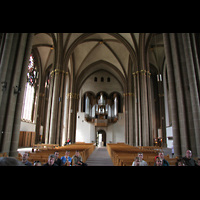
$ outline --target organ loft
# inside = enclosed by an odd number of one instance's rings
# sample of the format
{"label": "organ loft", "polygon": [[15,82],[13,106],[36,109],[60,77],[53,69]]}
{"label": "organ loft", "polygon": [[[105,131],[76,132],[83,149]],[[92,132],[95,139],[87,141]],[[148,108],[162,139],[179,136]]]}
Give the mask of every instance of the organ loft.
{"label": "organ loft", "polygon": [[108,126],[109,123],[113,123],[117,122],[118,118],[118,97],[117,93],[115,93],[110,97],[112,98],[106,98],[106,97],[103,92],[99,92],[101,93],[98,96],[97,94],[97,99],[94,98],[92,94],[86,93],[85,98],[85,121],[90,122],[95,124],[95,126]]}

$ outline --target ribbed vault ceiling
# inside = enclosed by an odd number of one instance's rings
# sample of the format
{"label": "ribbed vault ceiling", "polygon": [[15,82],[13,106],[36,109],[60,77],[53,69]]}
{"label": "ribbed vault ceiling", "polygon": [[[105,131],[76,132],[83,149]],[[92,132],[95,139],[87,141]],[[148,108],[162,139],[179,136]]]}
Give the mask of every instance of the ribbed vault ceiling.
{"label": "ribbed vault ceiling", "polygon": [[[108,63],[118,69],[115,73],[118,78],[120,77],[118,73],[120,72],[122,76],[126,79],[128,72],[128,67],[129,57],[130,53],[126,46],[118,38],[121,37],[130,46],[136,55],[138,55],[140,33],[118,33],[116,38],[116,35],[105,33],[95,33],[83,39],[74,49],[72,53],[73,59],[73,67],[74,75],[76,79],[87,70],[85,70],[89,65],[95,67],[94,62],[99,64],[102,60],[101,66],[103,62]],[[33,49],[37,50],[40,57],[40,63],[43,72],[52,64],[54,59],[55,53],[55,48],[57,41],[58,33],[38,33],[34,35],[33,44]],[[164,47],[163,43],[162,34],[152,34],[147,33],[145,39],[146,43],[151,34],[151,37],[149,44],[149,60],[152,65],[154,65],[157,69],[161,70],[163,66],[164,54]],[[77,39],[78,40],[85,33],[62,33],[63,51],[63,56],[65,56],[68,51]],[[108,72],[113,73],[113,69],[108,65],[104,66]],[[95,70],[93,69],[87,72],[92,74]],[[99,65],[96,69],[99,70]],[[121,79],[118,80],[121,81]]]}

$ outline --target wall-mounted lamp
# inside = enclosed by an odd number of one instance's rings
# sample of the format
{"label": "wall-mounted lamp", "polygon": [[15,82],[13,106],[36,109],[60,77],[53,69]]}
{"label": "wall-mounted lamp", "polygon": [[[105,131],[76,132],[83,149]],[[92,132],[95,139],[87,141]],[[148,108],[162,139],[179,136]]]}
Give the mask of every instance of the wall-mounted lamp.
{"label": "wall-mounted lamp", "polygon": [[5,81],[0,83],[2,84],[2,91],[5,91],[7,86],[7,82]]}
{"label": "wall-mounted lamp", "polygon": [[21,88],[17,86],[13,87],[14,89],[14,94],[19,94],[21,92]]}

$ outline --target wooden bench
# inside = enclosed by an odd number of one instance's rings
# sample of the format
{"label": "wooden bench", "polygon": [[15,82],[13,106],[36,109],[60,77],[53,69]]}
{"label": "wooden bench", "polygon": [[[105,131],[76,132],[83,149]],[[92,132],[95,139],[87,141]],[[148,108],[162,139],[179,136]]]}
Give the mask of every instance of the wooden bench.
{"label": "wooden bench", "polygon": [[[69,156],[71,157],[74,156],[77,149],[82,157],[84,163],[95,149],[95,143],[84,143],[78,144],[80,143],[76,143],[74,144],[73,144],[61,147],[57,146],[54,145],[56,144],[53,144],[54,148],[40,148],[35,152],[29,153],[29,156],[28,161],[32,162],[33,165],[34,161],[40,161],[42,165],[48,162],[48,157],[50,154],[54,154],[55,150],[59,152],[59,158],[60,158],[65,155],[65,153],[68,149],[70,152]],[[22,160],[22,156],[21,158],[19,154],[17,158],[17,159],[21,161]],[[40,143],[38,146],[41,145]],[[43,146],[45,146],[44,143]]]}
{"label": "wooden bench", "polygon": [[[143,160],[145,160],[147,162],[148,166],[154,166],[155,161],[155,157],[158,155],[156,154],[162,150],[162,147],[147,146],[141,147],[134,147],[129,145],[123,144],[108,144],[107,147],[109,154],[115,166],[131,166],[133,162],[138,155],[139,151],[143,153]],[[169,155],[165,156],[165,158],[169,163],[170,166],[174,166],[177,161],[177,158],[169,158]]]}
{"label": "wooden bench", "polygon": [[7,153],[5,151],[4,153],[0,153],[0,157],[8,157]]}
{"label": "wooden bench", "polygon": [[118,144],[107,144],[107,149],[110,156],[115,167],[116,166],[125,166],[132,165],[132,163],[138,155],[139,152],[142,152],[144,160],[147,160],[147,164],[148,162],[150,166],[154,164],[154,159],[157,154],[157,153],[161,150],[156,147],[154,147],[148,148],[150,147],[144,148],[139,147],[141,148],[136,147],[121,143],[116,143]]}
{"label": "wooden bench", "polygon": [[36,151],[41,149],[45,149],[43,150],[47,149],[46,150],[56,148],[54,147],[59,147],[59,144],[47,144],[41,143],[43,144],[34,144],[32,150],[33,153],[35,148],[36,150]]}

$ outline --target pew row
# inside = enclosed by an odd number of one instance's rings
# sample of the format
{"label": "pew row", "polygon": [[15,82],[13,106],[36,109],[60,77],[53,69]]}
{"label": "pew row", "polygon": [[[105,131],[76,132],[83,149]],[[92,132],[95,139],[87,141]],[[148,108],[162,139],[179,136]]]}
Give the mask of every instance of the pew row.
{"label": "pew row", "polygon": [[[151,146],[145,147],[146,146],[140,147],[136,147],[132,146],[122,143],[117,143],[115,144],[107,144],[107,149],[110,156],[115,167],[116,166],[131,166],[136,157],[137,157],[139,152],[142,152],[143,154],[143,160],[145,160],[147,162],[148,166],[154,166],[155,160],[154,160],[158,153],[158,152],[162,151],[162,147],[155,147]],[[168,156],[165,156],[165,158],[169,163],[170,166],[175,166],[175,164],[177,160],[177,158],[169,158],[169,154]]]}
{"label": "pew row", "polygon": [[[77,149],[82,157],[84,163],[95,149],[95,143],[83,143],[79,144],[77,143],[61,147],[54,147],[53,149],[45,148],[40,148],[35,152],[29,152],[29,156],[28,161],[32,163],[33,165],[34,161],[40,161],[42,165],[48,162],[48,157],[50,154],[54,154],[55,150],[59,152],[59,158],[60,158],[66,154],[64,153],[68,150],[70,151],[70,155],[69,155],[70,157],[74,156]],[[22,159],[21,155],[19,154],[16,158],[21,161]]]}

